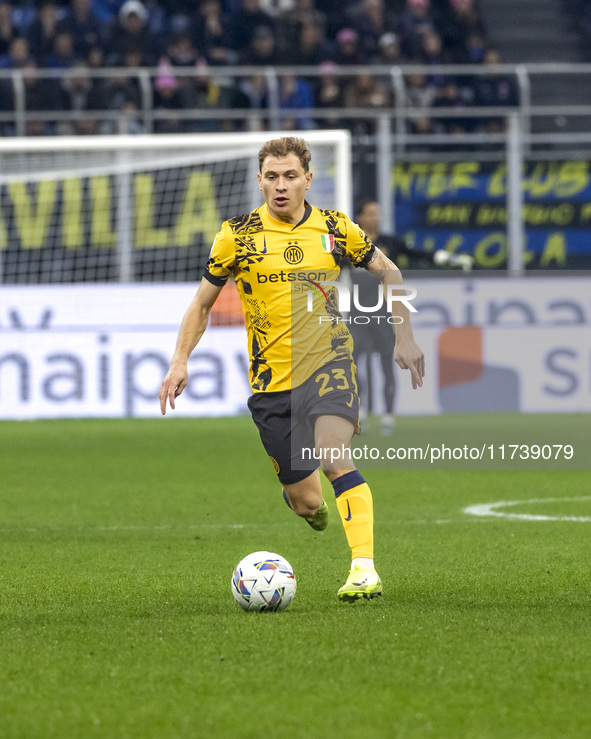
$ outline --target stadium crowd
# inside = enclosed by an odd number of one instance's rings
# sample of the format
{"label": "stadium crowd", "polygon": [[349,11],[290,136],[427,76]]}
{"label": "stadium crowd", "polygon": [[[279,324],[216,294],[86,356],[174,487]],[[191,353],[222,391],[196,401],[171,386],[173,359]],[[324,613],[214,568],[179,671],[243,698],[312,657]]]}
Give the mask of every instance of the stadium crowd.
{"label": "stadium crowd", "polygon": [[[498,106],[519,104],[516,81],[495,71],[500,56],[487,42],[486,30],[475,0],[231,0],[168,0],[164,2],[132,0],[42,0],[38,3],[12,3],[0,0],[0,70],[22,69],[26,111],[71,111],[70,121],[26,120],[27,135],[112,133],[118,130],[116,117],[79,118],[76,113],[126,111],[128,132],[145,132],[141,111],[144,105],[137,68],[150,67],[158,70],[152,79],[152,110],[168,111],[168,117],[154,120],[155,133],[237,130],[245,127],[244,120],[200,119],[174,116],[174,111],[201,109],[267,109],[270,100],[265,73],[214,78],[208,71],[215,66],[244,66],[255,67],[313,65],[322,73],[318,76],[279,75],[279,108],[303,111],[302,115],[283,119],[283,128],[313,129],[346,126],[355,134],[373,133],[371,119],[335,117],[334,109],[349,108],[371,110],[391,108],[395,98],[389,75],[339,75],[339,66],[375,64],[398,65],[481,64],[491,67],[483,76],[428,74],[405,75],[406,105],[421,110],[466,105]],[[409,128],[414,132],[499,131],[503,124],[500,118],[434,118],[427,114],[410,119]],[[14,111],[16,99],[14,83],[7,75],[0,78],[0,113]],[[68,76],[39,77],[25,72],[39,68],[75,71]],[[124,70],[115,77],[93,77],[90,71],[110,67]],[[15,135],[14,122],[2,122],[1,135]],[[194,69],[194,74],[179,76],[179,68]],[[317,118],[304,111],[318,110]]]}

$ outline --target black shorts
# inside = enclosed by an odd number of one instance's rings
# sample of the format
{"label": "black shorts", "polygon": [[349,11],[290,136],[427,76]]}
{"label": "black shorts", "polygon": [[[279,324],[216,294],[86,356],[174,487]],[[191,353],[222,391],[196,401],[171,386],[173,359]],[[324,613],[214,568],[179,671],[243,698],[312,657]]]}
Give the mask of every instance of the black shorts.
{"label": "black shorts", "polygon": [[255,393],[248,399],[248,406],[258,430],[264,447],[272,462],[281,484],[292,484],[306,478],[319,466],[319,462],[302,450],[314,450],[314,429],[316,420],[319,416],[332,415],[343,417],[351,421],[358,433],[359,400],[355,375],[355,366],[351,359],[333,361],[321,368],[300,386],[290,391]]}

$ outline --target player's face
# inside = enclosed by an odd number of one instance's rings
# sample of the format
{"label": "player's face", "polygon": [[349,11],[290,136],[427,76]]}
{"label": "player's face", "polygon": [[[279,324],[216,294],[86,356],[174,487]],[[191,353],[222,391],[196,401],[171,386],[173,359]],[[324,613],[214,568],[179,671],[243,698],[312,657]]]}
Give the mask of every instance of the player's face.
{"label": "player's face", "polygon": [[357,218],[358,225],[367,233],[370,235],[375,235],[378,233],[380,224],[380,208],[378,202],[370,202],[365,205]]}
{"label": "player's face", "polygon": [[299,159],[293,152],[284,157],[277,157],[267,156],[263,162],[262,169],[258,176],[259,185],[270,213],[275,218],[284,222],[297,224],[303,217],[305,208],[304,204],[305,194],[310,187],[313,173],[305,172]]}

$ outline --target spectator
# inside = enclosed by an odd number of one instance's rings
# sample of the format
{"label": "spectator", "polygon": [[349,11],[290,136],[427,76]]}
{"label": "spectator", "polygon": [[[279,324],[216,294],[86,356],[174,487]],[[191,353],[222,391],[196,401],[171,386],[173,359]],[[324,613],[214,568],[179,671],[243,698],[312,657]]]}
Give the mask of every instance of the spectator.
{"label": "spectator", "polygon": [[367,109],[390,107],[393,101],[391,93],[387,84],[377,76],[368,74],[360,74],[355,77],[353,82],[348,85],[345,90],[344,103],[345,107],[355,107]]}
{"label": "spectator", "polygon": [[166,55],[168,59],[173,67],[192,67],[202,58],[199,52],[195,47],[188,32],[181,32],[176,34],[172,37],[170,45],[166,48]]}
{"label": "spectator", "polygon": [[[392,103],[392,98],[388,86],[375,75],[362,74],[353,78],[346,87],[344,97],[344,108],[360,108],[368,111],[389,107]],[[348,121],[347,126],[354,135],[370,135],[375,133],[375,121],[371,118],[361,118]]]}
{"label": "spectator", "polygon": [[[7,53],[0,57],[0,69],[16,69],[23,68],[32,58],[29,52],[29,44],[26,38],[16,37],[11,42]],[[10,79],[6,81],[10,83]]]}
{"label": "spectator", "polygon": [[413,114],[408,120],[408,126],[411,133],[428,133],[432,132],[432,124],[429,115],[421,114],[421,110],[427,113],[430,109],[436,97],[436,89],[429,82],[427,75],[420,73],[412,73],[406,79],[406,95],[405,104],[407,108],[417,109],[417,113]]}
{"label": "spectator", "polygon": [[[477,78],[474,87],[474,105],[496,107],[519,105],[519,96],[517,83],[514,77],[498,73],[495,69],[500,62],[500,56],[498,50],[490,48],[485,52],[484,65],[489,70],[487,74]],[[506,127],[506,121],[504,117],[480,118],[479,129],[491,133],[502,133]]]}
{"label": "spectator", "polygon": [[[158,67],[163,69],[186,68],[193,69],[197,63],[203,61],[193,44],[188,32],[182,31],[175,34],[166,50],[166,54],[159,61]],[[193,80],[191,75],[179,75],[174,78],[175,83],[173,87],[171,80],[166,78],[171,76],[164,73],[160,82],[160,96],[164,107],[190,108],[195,106],[195,97],[193,87]],[[182,121],[179,125],[181,131],[187,122]],[[174,94],[171,93],[174,86]]]}
{"label": "spectator", "polygon": [[[173,74],[173,69],[168,59],[162,59],[159,64],[158,67],[160,73],[157,77],[154,83],[154,96],[153,103],[154,111],[172,111],[177,110],[183,107],[181,97],[179,94],[179,82]],[[181,131],[183,123],[177,118],[156,118],[154,122],[154,133],[177,133]]]}
{"label": "spectator", "polygon": [[95,16],[101,23],[108,24],[112,23],[115,19],[126,0],[92,0],[92,10]]}
{"label": "spectator", "polygon": [[[454,81],[449,80],[439,92],[433,104],[433,108],[452,108],[465,106],[459,87]],[[434,127],[437,132],[452,134],[464,134],[468,132],[470,125],[468,119],[460,117],[456,118],[450,117],[444,117],[434,120]]]}
{"label": "spectator", "polygon": [[[115,77],[104,78],[99,91],[106,110],[123,111],[129,114],[125,128],[132,128],[127,132],[132,133],[139,132],[139,127],[134,124],[138,117],[131,115],[136,111],[140,111],[142,99],[138,76],[132,72],[142,65],[142,52],[140,48],[130,48],[125,52],[122,64],[130,70],[128,74],[124,73]],[[100,133],[105,134],[117,133],[121,132],[120,125],[120,117],[108,120],[104,120],[99,127]]]}
{"label": "spectator", "polygon": [[[172,19],[173,23],[179,23],[182,25],[183,21],[179,20],[184,17],[188,25],[191,14],[195,12],[196,0],[166,0],[161,4],[165,5],[168,16]],[[181,30],[180,25],[175,30]]]}
{"label": "spectator", "polygon": [[445,48],[454,63],[463,63],[465,59],[466,39],[473,34],[484,36],[484,25],[474,6],[474,0],[450,0],[450,8],[445,14],[441,26],[441,33]]}
{"label": "spectator", "polygon": [[[148,7],[143,7],[147,14],[146,23],[151,32],[159,39],[164,37],[165,30],[165,19],[167,15],[173,15],[175,6],[178,5],[178,0],[165,0],[165,4],[167,8],[167,13],[161,8],[158,0],[145,0]],[[116,27],[117,21],[123,8],[130,0],[92,0],[92,10],[96,17],[103,26],[112,29]],[[190,4],[190,9],[194,8],[194,2]]]}
{"label": "spectator", "polygon": [[262,109],[267,107],[267,95],[268,93],[266,79],[263,75],[255,75],[241,80],[239,84],[239,91],[248,101],[248,107],[255,109]]}
{"label": "spectator", "polygon": [[77,72],[76,76],[64,77],[61,81],[60,109],[70,111],[75,114],[72,121],[62,121],[58,126],[58,132],[62,135],[68,135],[87,134],[90,122],[80,120],[80,114],[103,110],[106,106],[101,90],[100,80],[91,78],[88,67],[84,62],[78,61],[72,66]]}
{"label": "spectator", "polygon": [[[142,0],[146,4],[146,8],[148,12],[147,22],[149,30],[159,42],[162,49],[165,37],[170,27],[170,12],[168,8],[167,0],[163,2],[160,0]],[[165,4],[166,10],[161,6]]]}
{"label": "spectator", "polygon": [[[461,63],[472,64],[482,64],[484,57],[486,45],[484,37],[476,33],[472,33],[466,38]],[[457,81],[462,97],[467,105],[472,105],[474,98],[474,84],[476,79],[473,75],[461,74],[457,76]],[[470,125],[471,131],[475,128],[477,121]]]}
{"label": "spectator", "polygon": [[79,59],[86,59],[91,49],[104,43],[105,31],[91,9],[91,0],[71,0],[71,7],[67,14],[57,25],[57,33],[67,32],[72,35],[75,56]]}
{"label": "spectator", "polygon": [[276,48],[276,42],[274,33],[268,26],[260,26],[255,28],[249,48],[242,56],[241,63],[248,66],[273,66],[282,63]]}
{"label": "spectator", "polygon": [[[219,108],[238,108],[248,106],[248,99],[232,87],[217,84],[208,73],[206,64],[202,63],[197,65],[197,73],[193,81],[193,91],[194,97],[189,107],[205,110],[215,110]],[[222,121],[217,115],[210,118],[188,121],[185,130],[198,133],[232,130],[234,124],[230,121]]]}
{"label": "spectator", "polygon": [[46,66],[48,58],[54,49],[55,39],[57,34],[58,14],[58,7],[54,0],[43,0],[40,6],[37,16],[27,30],[27,37],[32,56],[35,58],[40,66]]}
{"label": "spectator", "polygon": [[294,11],[296,5],[295,0],[260,0],[259,4],[261,10],[269,15],[274,17],[290,11]]}
{"label": "spectator", "polygon": [[326,14],[320,10],[316,8],[315,0],[296,0],[295,6],[292,10],[282,13],[277,21],[278,25],[279,35],[285,47],[295,48],[301,45],[302,34],[302,30],[304,26],[316,28],[321,39],[325,40],[326,30]]}
{"label": "spectator", "polygon": [[231,47],[230,19],[222,11],[222,6],[220,0],[202,0],[198,10],[190,26],[190,34],[194,45],[210,64],[234,64],[237,60],[237,54]]}
{"label": "spectator", "polygon": [[373,61],[378,64],[398,65],[402,61],[399,42],[396,34],[392,33],[385,33],[380,38],[378,44],[378,52]]}
{"label": "spectator", "polygon": [[[443,48],[441,36],[434,31],[428,30],[422,35],[421,54],[421,59],[422,63],[428,66],[436,66],[448,63],[450,61]],[[429,73],[429,84],[436,89],[444,87],[448,81],[447,77],[438,72]]]}
{"label": "spectator", "polygon": [[[327,109],[342,108],[344,105],[344,85],[343,78],[335,73],[338,68],[337,64],[331,61],[326,61],[320,65],[320,82],[315,98],[316,108],[320,111],[325,108]],[[319,128],[325,129],[338,128],[342,127],[342,120],[338,117],[331,115],[327,117],[319,117],[316,122]]]}
{"label": "spectator", "polygon": [[[84,110],[88,113],[107,110],[108,106],[108,97],[111,91],[108,81],[104,78],[91,76],[90,71],[103,68],[104,54],[102,47],[97,46],[90,49],[86,60],[76,62],[74,66],[80,66],[80,75],[75,78],[76,84],[69,78],[64,78],[62,85],[65,89],[66,101],[69,94],[71,98],[65,109],[70,109],[69,104],[73,111]],[[82,135],[99,135],[102,121],[95,117],[84,118],[80,117],[75,121],[73,134]],[[88,93],[84,91],[86,76],[92,85]],[[86,108],[83,108],[80,102],[81,95],[85,95],[87,99]],[[88,69],[88,74],[84,75],[84,68]],[[69,84],[73,85],[70,93]]]}
{"label": "spectator", "polygon": [[[314,105],[312,87],[308,81],[293,75],[284,75],[280,77],[280,108],[285,109],[311,109]],[[316,128],[315,123],[308,112],[304,115],[282,120],[282,127],[287,130],[308,130]]]}
{"label": "spectator", "polygon": [[345,27],[351,27],[351,23],[349,17],[355,6],[358,5],[360,0],[321,0],[320,4],[323,12],[326,16],[326,35],[329,40],[334,41],[339,30]]}
{"label": "spectator", "polygon": [[[59,110],[61,98],[57,81],[44,78],[37,78],[35,74],[38,65],[32,60],[28,60],[24,66],[23,78],[25,89],[25,107],[27,111],[41,113]],[[56,130],[54,121],[34,120],[27,117],[25,135],[30,136],[41,136],[54,134]]]}
{"label": "spectator", "polygon": [[107,50],[105,62],[109,66],[120,66],[128,49],[141,49],[144,64],[153,67],[160,56],[159,50],[160,46],[159,40],[150,32],[147,23],[148,15],[145,6],[138,0],[127,0],[120,8],[117,20],[112,30],[111,37]]}
{"label": "spectator", "polygon": [[306,65],[317,66],[330,57],[330,48],[324,37],[323,32],[321,27],[313,23],[305,22],[299,25],[299,36],[296,44],[292,47],[288,55],[291,63],[295,65]]}
{"label": "spectator", "polygon": [[12,21],[11,4],[4,0],[0,2],[0,57],[8,53],[12,40],[18,35]]}
{"label": "spectator", "polygon": [[333,56],[333,61],[339,65],[357,65],[365,63],[366,59],[359,45],[359,35],[354,29],[348,28],[343,28],[337,33],[336,40],[336,50]]}
{"label": "spectator", "polygon": [[149,132],[141,120],[139,108],[135,103],[128,101],[123,104],[121,111],[122,115],[117,120],[105,121],[100,125],[99,129],[100,135],[120,133],[135,135],[143,135]]}
{"label": "spectator", "polygon": [[47,58],[46,67],[53,69],[68,69],[72,67],[75,61],[73,40],[72,35],[68,32],[58,32],[55,37],[53,52]]}
{"label": "spectator", "polygon": [[479,64],[483,62],[486,48],[486,42],[483,35],[476,33],[470,33],[466,38],[464,43],[463,52],[460,63],[475,64]]}
{"label": "spectator", "polygon": [[[33,64],[33,61],[29,54],[29,48],[27,40],[16,36],[11,43],[8,52],[0,57],[0,69],[22,69],[29,64]],[[0,78],[0,111],[13,111],[15,107],[14,92],[14,88],[11,78]],[[15,135],[15,128],[13,122],[9,122],[0,124],[1,135],[10,136]]]}
{"label": "spectator", "polygon": [[359,33],[360,45],[366,57],[373,57],[378,51],[378,45],[380,37],[386,33],[394,31],[395,25],[395,20],[386,9],[384,4],[384,0],[363,0],[350,14],[352,24]]}
{"label": "spectator", "polygon": [[275,32],[275,25],[273,19],[266,13],[260,9],[259,0],[242,0],[240,11],[234,15],[231,25],[231,29],[232,47],[238,54],[245,53],[250,46],[256,29],[262,27],[268,28],[273,35]]}
{"label": "spectator", "polygon": [[104,50],[99,46],[95,46],[90,49],[86,58],[86,61],[90,69],[101,69],[104,65]]}
{"label": "spectator", "polygon": [[430,0],[407,0],[405,9],[400,16],[398,23],[398,30],[402,54],[411,60],[420,55],[423,34],[429,31],[435,31],[435,25],[431,9]]}

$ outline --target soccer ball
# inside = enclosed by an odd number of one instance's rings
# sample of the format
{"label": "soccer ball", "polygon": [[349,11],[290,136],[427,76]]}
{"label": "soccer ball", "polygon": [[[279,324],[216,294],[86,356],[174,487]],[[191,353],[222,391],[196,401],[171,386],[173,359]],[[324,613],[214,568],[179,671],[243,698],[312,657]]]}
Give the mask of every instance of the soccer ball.
{"label": "soccer ball", "polygon": [[233,572],[231,589],[235,599],[242,608],[247,611],[281,611],[288,607],[295,595],[297,585],[295,575],[291,566],[284,558],[277,554],[266,551],[259,551],[248,555],[239,562]]}

